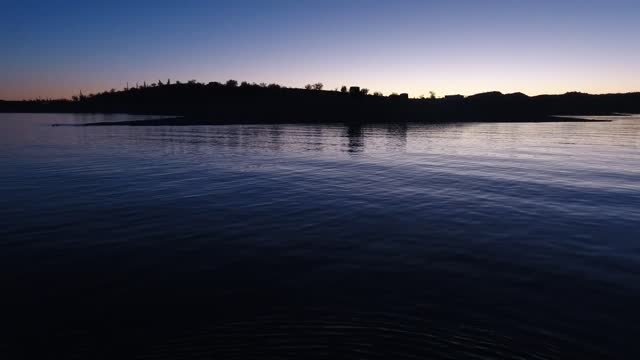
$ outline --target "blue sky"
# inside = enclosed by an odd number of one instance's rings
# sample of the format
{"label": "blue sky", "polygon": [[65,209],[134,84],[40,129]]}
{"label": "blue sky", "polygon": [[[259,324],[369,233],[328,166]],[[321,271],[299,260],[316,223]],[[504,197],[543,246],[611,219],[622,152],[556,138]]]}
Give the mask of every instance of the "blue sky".
{"label": "blue sky", "polygon": [[184,1],[111,1],[107,2],[0,0],[0,45],[4,52],[0,59],[0,98],[69,97],[81,90],[85,93],[124,87],[126,83],[172,79],[176,80],[223,81],[230,78],[258,82],[276,82],[294,87],[321,80],[328,89],[344,85],[359,85],[385,93],[406,91],[415,96],[434,91],[440,95],[456,93],[469,94],[493,90],[508,92],[522,91],[529,94],[558,93],[575,90],[595,93],[640,91],[640,2],[623,0],[513,1],[500,0],[470,1],[285,0]]}

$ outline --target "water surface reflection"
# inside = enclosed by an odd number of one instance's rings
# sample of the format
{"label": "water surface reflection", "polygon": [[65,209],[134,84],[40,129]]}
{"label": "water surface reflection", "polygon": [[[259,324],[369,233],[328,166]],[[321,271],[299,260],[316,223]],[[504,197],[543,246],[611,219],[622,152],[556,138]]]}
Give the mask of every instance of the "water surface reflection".
{"label": "water surface reflection", "polygon": [[0,114],[0,280],[3,285],[0,357],[19,358],[45,348],[53,358],[139,357],[144,358],[539,358],[637,358],[636,334],[640,332],[637,304],[640,299],[640,118],[627,118],[608,123],[337,125],[301,125],[170,127],[49,127],[53,123],[125,120],[125,116],[20,115]]}

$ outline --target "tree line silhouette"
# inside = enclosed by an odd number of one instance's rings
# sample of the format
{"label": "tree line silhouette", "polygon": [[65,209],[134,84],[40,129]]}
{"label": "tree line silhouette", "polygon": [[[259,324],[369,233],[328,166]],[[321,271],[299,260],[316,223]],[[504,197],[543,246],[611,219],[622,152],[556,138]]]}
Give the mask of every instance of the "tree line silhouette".
{"label": "tree line silhouette", "polygon": [[389,122],[472,121],[518,121],[547,120],[554,115],[599,115],[617,113],[640,113],[640,93],[593,95],[575,92],[559,95],[545,95],[530,97],[521,93],[507,94],[492,92],[468,96],[455,95],[438,98],[432,91],[428,97],[410,98],[408,94],[392,94],[388,96],[356,86],[343,86],[339,89],[325,90],[322,83],[309,84],[302,88],[289,88],[276,84],[239,82],[235,80],[229,80],[224,83],[217,82],[201,83],[194,80],[184,82],[167,80],[148,84],[144,82],[118,91],[114,89],[96,94],[85,95],[81,92],[70,99],[17,101],[0,101],[0,112],[25,112],[122,113],[175,116],[188,123],[263,123],[286,122],[298,123],[309,122]]}

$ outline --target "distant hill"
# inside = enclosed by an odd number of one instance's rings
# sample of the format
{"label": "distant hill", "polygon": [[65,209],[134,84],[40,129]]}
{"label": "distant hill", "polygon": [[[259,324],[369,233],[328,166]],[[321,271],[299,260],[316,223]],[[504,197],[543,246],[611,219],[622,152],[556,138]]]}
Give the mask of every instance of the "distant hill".
{"label": "distant hill", "polygon": [[239,85],[235,82],[202,84],[192,81],[188,83],[164,84],[160,83],[118,91],[113,90],[93,95],[76,97],[68,100],[0,101],[0,112],[125,113],[184,117],[188,119],[206,119],[207,123],[340,122],[397,122],[474,121],[519,121],[544,120],[554,115],[601,115],[619,113],[640,113],[640,93],[593,95],[581,93],[569,93],[562,95],[546,95],[531,97],[521,93],[507,94],[492,92],[467,96],[451,96],[435,99],[409,99],[406,94],[389,96],[371,95],[365,90],[354,87],[340,91],[323,91],[321,84],[310,85],[306,89],[286,88],[273,84],[269,85],[243,84]]}

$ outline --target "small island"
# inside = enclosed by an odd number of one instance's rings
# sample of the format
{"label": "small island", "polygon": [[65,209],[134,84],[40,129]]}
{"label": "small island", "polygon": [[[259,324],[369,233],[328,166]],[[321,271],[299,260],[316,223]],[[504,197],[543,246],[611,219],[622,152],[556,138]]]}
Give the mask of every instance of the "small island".
{"label": "small island", "polygon": [[496,122],[573,121],[588,121],[578,116],[640,113],[640,93],[594,95],[575,92],[558,95],[544,95],[531,97],[522,93],[504,94],[496,91],[469,96],[455,95],[436,97],[433,93],[428,97],[410,98],[408,94],[393,94],[386,96],[378,92],[371,93],[368,89],[353,86],[327,91],[322,83],[310,84],[302,88],[290,88],[274,84],[259,84],[236,81],[201,83],[194,80],[184,83],[168,80],[147,85],[146,83],[118,91],[114,89],[100,93],[87,95],[79,94],[71,99],[10,101],[0,101],[0,112],[71,113],[122,113],[166,116],[166,118],[134,121],[86,124],[85,126],[126,125],[132,126],[248,124],[297,123],[361,123]]}

